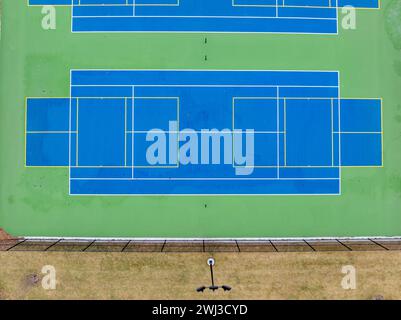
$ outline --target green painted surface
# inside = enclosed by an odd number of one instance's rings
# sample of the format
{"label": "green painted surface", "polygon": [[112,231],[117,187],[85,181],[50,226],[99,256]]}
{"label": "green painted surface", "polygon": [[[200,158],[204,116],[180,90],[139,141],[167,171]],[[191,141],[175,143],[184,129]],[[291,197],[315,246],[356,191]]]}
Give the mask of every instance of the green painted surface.
{"label": "green painted surface", "polygon": [[[212,237],[284,237],[307,236],[401,236],[401,0],[383,0],[382,10],[358,10],[356,30],[341,30],[338,36],[307,35],[181,34],[71,34],[70,8],[57,7],[57,30],[43,31],[41,25],[41,7],[28,7],[25,0],[1,0],[2,25],[0,48],[0,226],[15,235],[44,236]],[[69,95],[69,69],[127,69],[266,69],[289,70],[340,70],[342,97],[384,98],[384,168],[343,168],[342,196],[176,197],[68,197],[68,169],[24,168],[24,104],[26,96],[56,97]]]}

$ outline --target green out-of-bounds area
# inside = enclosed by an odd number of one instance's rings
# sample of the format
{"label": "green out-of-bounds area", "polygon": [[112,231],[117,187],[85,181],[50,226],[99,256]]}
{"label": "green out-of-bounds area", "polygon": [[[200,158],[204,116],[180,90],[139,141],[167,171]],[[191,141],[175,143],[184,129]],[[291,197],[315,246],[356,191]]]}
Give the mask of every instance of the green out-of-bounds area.
{"label": "green out-of-bounds area", "polygon": [[[339,35],[222,34],[141,34],[119,33],[71,34],[71,8],[57,7],[56,30],[43,30],[41,7],[28,7],[25,0],[1,0],[0,80],[0,227],[17,236],[131,237],[294,237],[367,236],[401,236],[401,0],[383,0],[381,10],[358,10],[356,30],[345,30],[340,27]],[[344,168],[342,172],[342,195],[338,196],[168,197],[84,197],[68,195],[68,168],[26,168],[24,146],[25,98],[30,96],[39,97],[64,97],[69,95],[69,69],[207,69],[340,70],[342,98],[383,98],[384,120],[384,168]]]}

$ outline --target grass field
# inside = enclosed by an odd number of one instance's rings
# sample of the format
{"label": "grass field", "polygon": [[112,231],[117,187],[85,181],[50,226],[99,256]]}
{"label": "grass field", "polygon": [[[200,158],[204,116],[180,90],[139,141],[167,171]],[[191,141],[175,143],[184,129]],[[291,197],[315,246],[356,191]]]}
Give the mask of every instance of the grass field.
{"label": "grass field", "polygon": [[[398,252],[330,253],[301,253],[215,254],[216,264],[215,270],[216,282],[232,286],[232,292],[198,293],[194,290],[201,285],[210,285],[210,276],[206,261],[209,255],[205,254],[146,254],[62,253],[52,253],[0,252],[0,299],[202,299],[373,299],[379,297],[386,299],[401,299],[400,285],[401,257]],[[44,290],[41,285],[41,267],[51,264],[56,268],[57,290]],[[342,277],[341,268],[345,265],[353,265],[356,269],[356,290],[344,290],[341,285]],[[38,275],[38,282],[32,281],[33,275]]]}
{"label": "grass field", "polygon": [[[45,31],[41,28],[41,7],[28,7],[25,0],[1,0],[0,86],[0,226],[15,236],[173,237],[265,237],[350,236],[392,236],[401,234],[401,154],[400,150],[401,138],[401,34],[400,30],[401,0],[382,0],[382,10],[358,10],[356,30],[341,30],[338,36],[311,35],[169,34],[71,34],[70,8],[62,7],[57,9],[57,30]],[[343,192],[342,196],[292,197],[120,197],[108,198],[68,196],[68,169],[25,168],[24,163],[24,103],[27,96],[47,97],[68,96],[69,69],[266,69],[289,70],[339,70],[341,74],[341,91],[343,97],[382,97],[384,105],[384,168],[351,168],[343,170],[342,178]],[[38,254],[27,257],[14,254],[7,259],[1,256],[2,261],[9,264],[34,257],[43,262],[46,256]],[[77,282],[64,282],[66,296],[82,295],[75,290]],[[3,295],[17,296],[13,284],[3,279]],[[158,271],[165,276],[164,264],[171,257],[159,255],[153,263],[160,264]],[[111,256],[83,256],[82,268],[94,258],[102,267],[101,260]],[[328,268],[339,269],[334,263],[336,255],[323,255]],[[375,257],[394,263],[398,260],[396,253]],[[339,297],[348,293],[331,291],[324,287],[320,290],[326,296],[333,295]],[[395,297],[390,288],[397,281],[386,277],[388,297]],[[351,293],[366,298],[375,293],[372,287],[366,291]],[[192,286],[196,286],[198,277],[189,280],[190,285],[183,295],[191,295]],[[33,288],[22,295],[36,297],[44,293]],[[268,297],[272,285],[280,285],[271,280],[263,290]],[[68,257],[60,254],[53,257],[63,265]],[[262,256],[260,260],[280,259],[280,255]],[[188,255],[194,262],[205,257],[201,255]],[[305,255],[306,263],[317,263],[312,256]],[[68,274],[67,268],[64,272],[72,279],[82,279],[77,275]],[[23,276],[27,269],[16,269],[16,274]],[[361,254],[353,259],[375,259]],[[269,279],[268,267],[261,273]],[[240,258],[222,257],[223,261]],[[124,293],[115,289],[115,296]],[[318,271],[321,277],[325,277],[324,271]],[[178,278],[188,276],[179,272]],[[287,297],[284,289],[280,297]],[[237,280],[228,278],[235,285]],[[152,294],[144,291],[143,296]]]}

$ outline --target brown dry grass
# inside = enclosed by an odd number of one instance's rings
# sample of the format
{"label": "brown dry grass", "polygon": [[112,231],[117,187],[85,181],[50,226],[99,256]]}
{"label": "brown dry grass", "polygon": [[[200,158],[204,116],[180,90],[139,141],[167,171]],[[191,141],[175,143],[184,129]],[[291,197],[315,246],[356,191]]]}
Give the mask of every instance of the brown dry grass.
{"label": "brown dry grass", "polygon": [[1,228],[0,229],[0,240],[4,240],[11,239],[14,238],[6,232]]}
{"label": "brown dry grass", "polygon": [[[110,253],[0,252],[0,297],[4,299],[197,299],[201,298],[208,299],[370,299],[381,294],[386,299],[401,299],[401,255],[397,252],[368,252],[296,253],[224,253],[214,254],[216,261],[216,276],[218,284],[228,284],[234,288],[230,293],[218,292],[195,293],[195,289],[199,286],[210,282],[206,261],[209,255],[202,253],[169,254],[155,253]],[[47,264],[55,265],[57,272],[57,289],[51,292],[42,289],[40,280],[36,285],[26,280],[35,273],[41,278],[41,267]],[[349,291],[342,289],[340,284],[343,276],[340,268],[345,265],[354,265],[357,270],[357,289]]]}

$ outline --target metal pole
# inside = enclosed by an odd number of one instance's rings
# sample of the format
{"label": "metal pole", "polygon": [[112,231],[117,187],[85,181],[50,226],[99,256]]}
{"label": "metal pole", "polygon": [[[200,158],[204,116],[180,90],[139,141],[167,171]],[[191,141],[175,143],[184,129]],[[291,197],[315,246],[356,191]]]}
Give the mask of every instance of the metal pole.
{"label": "metal pole", "polygon": [[211,263],[210,265],[211,277],[212,283],[212,287],[215,287],[214,282],[213,266]]}

